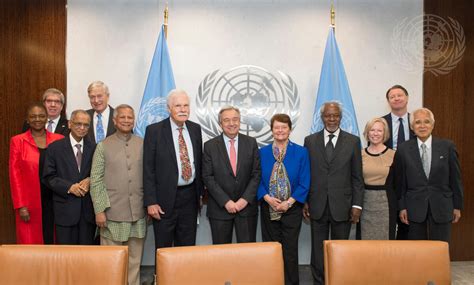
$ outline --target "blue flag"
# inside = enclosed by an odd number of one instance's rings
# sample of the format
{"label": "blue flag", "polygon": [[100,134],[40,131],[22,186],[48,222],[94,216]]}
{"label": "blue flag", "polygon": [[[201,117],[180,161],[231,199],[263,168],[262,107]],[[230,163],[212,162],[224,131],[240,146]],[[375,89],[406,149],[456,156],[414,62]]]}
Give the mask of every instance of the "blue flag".
{"label": "blue flag", "polygon": [[168,93],[173,89],[175,89],[175,83],[171,64],[165,36],[164,35],[164,27],[163,24],[161,30],[153,57],[140,108],[137,118],[137,123],[134,130],[135,134],[141,137],[144,137],[146,128],[150,124],[161,121],[169,116],[166,101]]}
{"label": "blue flag", "polygon": [[334,29],[331,27],[328,35],[321,72],[316,102],[313,117],[313,121],[311,129],[311,133],[317,132],[323,129],[324,125],[320,115],[320,109],[325,102],[332,101],[336,101],[340,103],[343,110],[340,127],[344,130],[357,136],[359,136],[358,126],[349,86],[346,76],[341,56],[339,51],[334,32]]}

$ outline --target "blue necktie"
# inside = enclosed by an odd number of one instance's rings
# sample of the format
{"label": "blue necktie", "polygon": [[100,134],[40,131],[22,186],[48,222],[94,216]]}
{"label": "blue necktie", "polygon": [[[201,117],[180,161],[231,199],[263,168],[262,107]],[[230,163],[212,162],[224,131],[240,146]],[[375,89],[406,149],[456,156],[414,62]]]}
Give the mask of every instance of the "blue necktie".
{"label": "blue necktie", "polygon": [[102,114],[98,114],[97,117],[96,134],[96,143],[98,143],[102,141],[105,137],[104,128],[103,129],[102,118]]}

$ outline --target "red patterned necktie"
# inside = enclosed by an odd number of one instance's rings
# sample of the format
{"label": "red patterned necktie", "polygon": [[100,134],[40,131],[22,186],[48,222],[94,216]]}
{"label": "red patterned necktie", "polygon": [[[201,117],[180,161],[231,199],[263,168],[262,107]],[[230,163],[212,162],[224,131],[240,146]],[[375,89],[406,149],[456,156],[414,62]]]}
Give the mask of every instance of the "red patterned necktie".
{"label": "red patterned necktie", "polygon": [[178,140],[179,146],[179,152],[181,164],[181,174],[182,178],[186,181],[190,181],[192,174],[192,170],[188,153],[186,143],[183,136],[182,131],[183,133],[183,127],[179,127],[181,128],[178,128],[179,132]]}

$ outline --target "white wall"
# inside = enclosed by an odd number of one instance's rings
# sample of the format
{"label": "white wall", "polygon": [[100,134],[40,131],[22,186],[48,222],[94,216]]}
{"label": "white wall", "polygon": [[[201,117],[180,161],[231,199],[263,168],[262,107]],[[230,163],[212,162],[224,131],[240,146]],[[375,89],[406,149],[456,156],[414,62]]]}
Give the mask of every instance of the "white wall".
{"label": "white wall", "polygon": [[[169,30],[168,43],[177,86],[188,91],[194,103],[200,81],[209,73],[217,69],[224,71],[245,64],[260,66],[272,72],[279,70],[291,76],[298,86],[301,102],[301,115],[291,138],[301,145],[310,128],[329,22],[330,1],[279,0],[205,0],[201,1],[169,0]],[[89,109],[86,88],[92,80],[101,80],[108,84],[111,92],[110,105],[127,103],[138,109],[140,104],[151,60],[163,17],[164,1],[150,0],[69,0],[67,38],[68,113],[77,108]],[[388,109],[385,98],[385,91],[394,84],[402,84],[410,91],[410,110],[422,105],[422,73],[409,73],[392,60],[391,42],[393,29],[402,19],[423,14],[423,1],[401,0],[347,0],[335,2],[336,18],[336,36],[345,66],[359,123],[359,129],[363,130],[366,121],[373,117],[387,113]],[[309,263],[309,227],[304,225],[301,236],[300,263]],[[210,242],[209,227],[206,218],[201,218],[198,240],[202,243]],[[418,32],[415,44],[422,49],[422,27],[414,27]],[[149,264],[153,263],[151,250],[147,249],[144,263]],[[190,119],[197,121],[194,111]]]}

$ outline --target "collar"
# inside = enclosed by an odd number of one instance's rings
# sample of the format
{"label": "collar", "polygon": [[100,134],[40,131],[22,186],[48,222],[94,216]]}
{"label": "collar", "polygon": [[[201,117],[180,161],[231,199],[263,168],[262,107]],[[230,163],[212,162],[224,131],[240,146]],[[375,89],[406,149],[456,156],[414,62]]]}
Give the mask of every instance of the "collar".
{"label": "collar", "polygon": [[61,116],[59,116],[54,119],[52,119],[48,118],[48,122],[46,124],[46,128],[50,120],[53,121],[54,125],[57,126]]}
{"label": "collar", "polygon": [[399,118],[402,118],[404,122],[408,122],[408,112],[404,114],[404,115],[400,117],[396,115],[391,112],[390,114],[392,119],[392,122],[394,122],[398,121]]}
{"label": "collar", "polygon": [[[101,113],[103,121],[106,117],[108,121],[108,119],[110,115],[110,107],[108,104],[105,110]],[[99,113],[98,114],[95,110],[94,112],[94,118],[96,118]]]}
{"label": "collar", "polygon": [[[230,138],[223,133],[222,134],[224,141],[225,142],[227,143],[228,142],[230,143],[231,138]],[[237,143],[238,141],[239,134],[237,134],[237,135],[234,139],[234,143]]]}
{"label": "collar", "polygon": [[[169,121],[170,120],[171,129],[174,131],[179,129],[180,127],[175,123],[171,117],[170,117]],[[183,129],[186,130],[188,130],[186,125],[186,121],[183,125]]]}
{"label": "collar", "polygon": [[82,138],[79,142],[75,140],[75,139],[70,132],[69,136],[71,144],[73,147],[74,148],[76,144],[80,144],[81,146],[82,151],[83,151],[84,139]]}
{"label": "collar", "polygon": [[427,149],[431,149],[432,145],[432,135],[430,135],[428,139],[425,142],[421,141],[418,137],[417,140],[418,148],[421,148],[421,144],[424,143],[426,145]]}
{"label": "collar", "polygon": [[324,136],[325,138],[329,136],[331,134],[332,134],[336,137],[338,137],[340,133],[340,130],[342,129],[339,128],[335,131],[333,133],[329,132],[325,127],[324,129]]}

